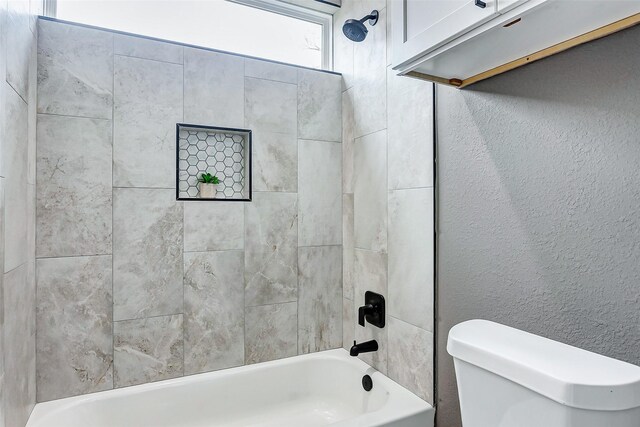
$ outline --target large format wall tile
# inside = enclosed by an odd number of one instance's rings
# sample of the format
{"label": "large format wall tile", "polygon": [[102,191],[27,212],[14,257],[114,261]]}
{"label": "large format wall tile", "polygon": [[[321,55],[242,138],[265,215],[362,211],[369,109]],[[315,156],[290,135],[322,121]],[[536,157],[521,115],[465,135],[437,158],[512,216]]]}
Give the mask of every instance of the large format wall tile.
{"label": "large format wall tile", "polygon": [[[36,224],[36,186],[31,184],[26,184],[26,192],[24,196],[26,208],[26,215],[25,219],[26,227],[26,234],[21,237],[25,240],[24,245],[26,247],[27,259],[27,263],[32,265],[35,272],[35,270]],[[33,278],[35,281],[35,274],[33,274]]]}
{"label": "large format wall tile", "polygon": [[[386,63],[387,67],[392,66],[392,44],[393,46],[392,37],[393,37],[392,30],[393,20],[392,16],[393,10],[392,12],[392,7],[385,7],[386,16],[385,15],[386,26],[385,31],[386,29]],[[385,1],[385,6],[386,6],[386,0],[382,0]]]}
{"label": "large format wall tile", "polygon": [[185,278],[184,283],[185,307],[184,320],[185,374],[190,374],[238,366],[244,364],[244,298],[243,251],[225,251],[223,252],[202,252],[185,254],[184,261]]}
{"label": "large format wall tile", "polygon": [[297,135],[297,85],[252,78],[245,78],[245,126],[257,132],[271,132]]}
{"label": "large format wall tile", "polygon": [[342,123],[341,110],[342,105],[341,94],[341,75],[326,73],[310,70],[298,69],[298,138],[340,142],[342,137],[341,127]]}
{"label": "large format wall tile", "polygon": [[114,387],[120,387],[173,378],[183,375],[183,318],[182,314],[166,316],[116,322],[114,324]]}
{"label": "large format wall tile", "polygon": [[245,76],[288,83],[297,84],[298,76],[298,69],[297,67],[271,62],[270,61],[247,58],[245,60]]}
{"label": "large format wall tile", "polygon": [[378,293],[387,298],[388,284],[387,286],[388,274],[387,264],[388,258],[386,253],[364,250],[355,248],[354,273],[354,301],[357,306],[363,305],[366,291],[370,291]]}
{"label": "large format wall tile", "polygon": [[102,256],[53,258],[37,260],[38,281],[37,288],[37,396],[39,402],[109,389],[113,388],[112,285],[112,256]]}
{"label": "large format wall tile", "polygon": [[4,135],[2,161],[4,165],[5,181],[5,207],[4,211],[5,233],[4,243],[5,247],[4,269],[6,273],[27,261],[27,246],[25,237],[27,233],[28,220],[27,213],[28,133],[28,111],[26,103],[20,97],[6,82],[0,82],[3,87],[5,98],[5,121],[6,125]]}
{"label": "large format wall tile", "polygon": [[[29,273],[33,275],[31,277],[35,283],[35,271],[36,249],[36,233],[37,229],[36,224],[36,185],[28,184],[26,196],[27,214],[26,240],[27,254],[27,262],[30,266]],[[30,271],[32,267],[33,271]]]}
{"label": "large format wall tile", "polygon": [[353,9],[355,2],[344,1],[339,9],[334,13],[333,18],[334,22],[333,29],[333,42],[334,70],[342,74],[342,89],[346,90],[350,88],[354,85],[354,43],[343,35],[342,24],[348,19],[354,19],[351,17],[355,16]]}
{"label": "large format wall tile", "polygon": [[298,353],[302,354],[336,348],[342,346],[342,271],[341,266],[342,246],[321,246],[317,247],[298,248],[298,263],[299,269],[298,278],[299,284],[298,307]]}
{"label": "large format wall tile", "polygon": [[342,331],[343,337],[343,349],[349,350],[353,344],[353,342],[355,339],[355,328],[356,324],[355,313],[355,308],[354,303],[352,300],[345,298],[342,299],[343,309],[343,315],[342,313],[343,321]]}
{"label": "large format wall tile", "polygon": [[295,193],[255,193],[252,203],[246,204],[245,219],[246,224],[245,233],[245,305],[250,306],[295,301],[297,297],[297,198]]}
{"label": "large format wall tile", "polygon": [[342,163],[343,187],[343,193],[353,193],[354,173],[354,142],[355,144],[354,134],[355,128],[353,98],[355,89],[352,88],[342,93],[342,153],[343,159]]}
{"label": "large format wall tile", "polygon": [[113,185],[119,187],[175,188],[176,138],[176,123],[181,122],[183,117],[182,98],[183,94],[181,65],[121,56],[115,56],[114,99]]}
{"label": "large format wall tile", "polygon": [[213,52],[201,49],[185,48],[184,55],[184,89],[185,103],[184,118],[187,123],[236,128],[241,128],[244,124],[244,59],[241,57]]}
{"label": "large format wall tile", "polygon": [[172,63],[183,64],[183,47],[180,45],[149,39],[145,37],[141,37],[118,34],[114,34],[114,54],[121,55]]}
{"label": "large format wall tile", "polygon": [[343,194],[343,214],[342,218],[343,228],[343,258],[342,262],[343,266],[343,296],[348,299],[354,300],[354,259],[355,255],[354,250],[354,215],[353,211],[354,207],[354,198],[353,194]]}
{"label": "large format wall tile", "polygon": [[35,283],[30,283],[27,278],[27,265],[23,264],[4,275],[4,365],[5,371],[3,392],[5,401],[5,420],[6,426],[24,426],[36,401],[36,383],[35,376],[36,370],[35,331]]}
{"label": "large format wall tile", "polygon": [[274,133],[259,130],[253,133],[252,149],[253,153],[253,191],[273,191],[298,192],[298,143],[295,134]]}
{"label": "large format wall tile", "polygon": [[72,25],[62,24],[40,19],[38,37],[38,113],[44,113],[111,119],[113,102],[113,35],[108,32]]}
{"label": "large format wall tile", "polygon": [[[6,53],[6,33],[4,30],[0,30],[0,52],[4,53],[0,55],[0,131],[5,129],[6,115],[6,84],[5,86],[6,78]],[[7,1],[0,1],[0,25],[5,26]],[[5,176],[4,166],[5,162],[3,158],[0,158],[0,178]],[[4,145],[5,144],[4,139],[7,138],[3,135],[0,139],[0,152],[4,154],[5,150]],[[2,419],[2,414],[0,414],[0,422]]]}
{"label": "large format wall tile", "polygon": [[387,317],[389,334],[388,359],[388,373],[389,377],[430,403],[433,403],[433,334],[415,326],[389,316]]}
{"label": "large format wall tile", "polygon": [[40,15],[44,15],[44,3],[37,0],[29,0],[30,12],[30,27],[33,32],[36,33],[37,23]]}
{"label": "large format wall tile", "polygon": [[[4,178],[0,176],[0,407],[3,409],[0,412],[0,426],[6,426],[5,419],[4,399],[5,391],[5,382],[4,353],[6,347],[4,343],[4,257]],[[0,21],[4,12],[2,3],[0,3]],[[0,85],[0,105],[2,102],[2,88]],[[0,48],[2,45],[2,35],[0,30]]]}
{"label": "large format wall tile", "polygon": [[37,42],[35,39],[31,45],[31,49],[29,69],[29,78],[27,102],[28,106],[28,164],[27,183],[36,185],[36,176],[37,120],[37,63],[38,59],[37,46]]}
{"label": "large format wall tile", "polygon": [[[4,277],[3,276],[4,270],[4,251],[5,247],[4,242],[5,225],[4,216],[4,202],[5,204],[4,193],[5,183],[6,179],[0,176],[0,268],[0,278]],[[2,310],[3,306],[0,300],[0,325],[3,319],[2,314]],[[0,286],[0,298],[2,294],[2,286]],[[0,376],[2,373],[0,370]],[[0,332],[0,337],[2,335]],[[1,14],[1,7],[0,12]],[[0,354],[1,356],[1,349]]]}
{"label": "large format wall tile", "polygon": [[[355,252],[355,266],[354,277],[355,281],[354,302],[354,314],[364,303],[364,296],[366,291],[372,291],[380,294],[387,298],[387,256],[385,253],[356,249]],[[355,339],[359,342],[375,339],[379,345],[379,350],[375,352],[360,355],[360,358],[373,367],[384,373],[387,373],[387,354],[388,328],[378,328],[367,323],[365,328],[355,324]]]}
{"label": "large format wall tile", "polygon": [[[387,128],[386,65],[386,9],[379,9],[379,19],[374,29],[370,31],[364,42],[354,44],[354,69],[355,83],[354,102],[355,134],[356,138]],[[364,13],[368,13],[373,9],[367,9]],[[361,1],[363,5],[371,2]]]}
{"label": "large format wall tile", "polygon": [[244,248],[244,204],[235,202],[208,202],[195,201],[191,202],[184,202],[184,250],[188,252],[197,251],[230,250]]}
{"label": "large format wall tile", "polygon": [[297,305],[294,301],[289,303],[251,307],[246,308],[245,327],[245,363],[249,364],[256,363],[293,356],[297,354]]}
{"label": "large format wall tile", "polygon": [[39,174],[37,189],[37,228],[37,257],[57,257],[61,256],[111,254],[112,216],[112,168],[111,121],[107,120],[46,115],[38,115],[38,152],[37,166]]}
{"label": "large format wall tile", "polygon": [[341,154],[341,144],[333,142],[299,140],[298,157],[298,199],[299,219],[298,246],[337,245],[342,244],[341,169],[342,152]]}
{"label": "large format wall tile", "polygon": [[182,253],[183,247],[182,204],[175,202],[175,194],[174,190],[152,189],[114,189],[114,239],[113,244],[114,320],[121,320],[181,313],[183,308],[183,264]]}
{"label": "large format wall tile", "polygon": [[387,92],[388,96],[388,179],[389,189],[425,187],[433,186],[433,93],[434,89],[433,84],[402,76],[396,76],[394,71],[389,67]]}
{"label": "large format wall tile", "polygon": [[6,49],[6,80],[24,100],[27,100],[28,94],[29,72],[29,64],[31,48],[31,44],[35,42],[35,38],[30,28],[29,4],[29,0],[12,0],[7,2],[6,29],[4,29],[7,44],[10,48]]}
{"label": "large format wall tile", "polygon": [[392,190],[389,196],[389,246],[388,250],[389,268],[389,282],[388,309],[390,315],[433,332],[434,297],[433,278],[434,243],[433,202],[433,189]]}
{"label": "large format wall tile", "polygon": [[380,251],[386,251],[387,243],[387,188],[386,158],[387,154],[386,131],[380,131],[356,140],[354,154],[354,169],[355,173],[354,192],[354,220],[355,248],[366,249]]}

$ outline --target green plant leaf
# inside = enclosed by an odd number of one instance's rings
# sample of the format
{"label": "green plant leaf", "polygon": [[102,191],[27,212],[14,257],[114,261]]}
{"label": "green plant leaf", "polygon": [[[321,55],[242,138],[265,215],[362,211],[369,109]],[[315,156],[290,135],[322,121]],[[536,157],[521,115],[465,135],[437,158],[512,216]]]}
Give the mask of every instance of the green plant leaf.
{"label": "green plant leaf", "polygon": [[212,175],[209,173],[202,173],[198,181],[202,183],[213,184],[219,184],[219,180],[216,175]]}

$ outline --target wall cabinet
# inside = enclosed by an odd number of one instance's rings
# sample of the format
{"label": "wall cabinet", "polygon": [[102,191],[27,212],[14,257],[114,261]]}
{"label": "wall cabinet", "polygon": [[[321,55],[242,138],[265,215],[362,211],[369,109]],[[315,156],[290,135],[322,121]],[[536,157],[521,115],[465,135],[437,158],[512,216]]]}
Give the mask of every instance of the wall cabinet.
{"label": "wall cabinet", "polygon": [[449,41],[486,21],[496,15],[496,0],[399,0],[390,3],[396,9],[391,12],[391,16],[403,16],[402,22],[398,22],[398,28],[401,28],[403,33],[394,46],[394,59],[401,63],[424,53],[426,47],[431,49]]}
{"label": "wall cabinet", "polygon": [[443,44],[452,40],[495,16],[496,12],[496,0],[396,0],[390,2],[391,16],[399,18],[392,22],[393,39],[394,41],[392,54],[394,64],[399,64],[417,58]]}
{"label": "wall cabinet", "polygon": [[585,0],[391,0],[390,5],[392,36],[392,67],[400,74],[405,74],[441,83],[462,87],[580,44],[640,23],[640,0],[607,0],[603,1]]}
{"label": "wall cabinet", "polygon": [[497,10],[499,13],[503,13],[507,11],[509,9],[515,6],[520,5],[526,2],[528,0],[498,0],[497,5]]}

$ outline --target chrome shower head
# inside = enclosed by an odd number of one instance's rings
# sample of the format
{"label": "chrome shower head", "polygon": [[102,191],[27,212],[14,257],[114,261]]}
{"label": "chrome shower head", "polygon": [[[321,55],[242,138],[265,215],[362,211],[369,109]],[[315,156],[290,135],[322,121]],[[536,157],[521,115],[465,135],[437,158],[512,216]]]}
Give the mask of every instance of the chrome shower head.
{"label": "chrome shower head", "polygon": [[364,23],[368,20],[370,25],[373,26],[377,23],[379,15],[378,10],[373,10],[370,14],[359,20],[354,19],[350,19],[345,22],[342,29],[345,36],[349,39],[355,42],[362,42],[366,38],[368,31]]}

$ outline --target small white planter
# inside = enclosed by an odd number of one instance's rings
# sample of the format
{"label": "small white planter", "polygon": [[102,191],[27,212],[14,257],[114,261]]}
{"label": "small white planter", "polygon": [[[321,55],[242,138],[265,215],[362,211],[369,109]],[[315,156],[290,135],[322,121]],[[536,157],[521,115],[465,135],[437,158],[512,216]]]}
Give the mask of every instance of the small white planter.
{"label": "small white planter", "polygon": [[199,196],[200,198],[211,199],[216,198],[217,192],[217,184],[207,183],[201,183],[203,182],[199,183]]}

